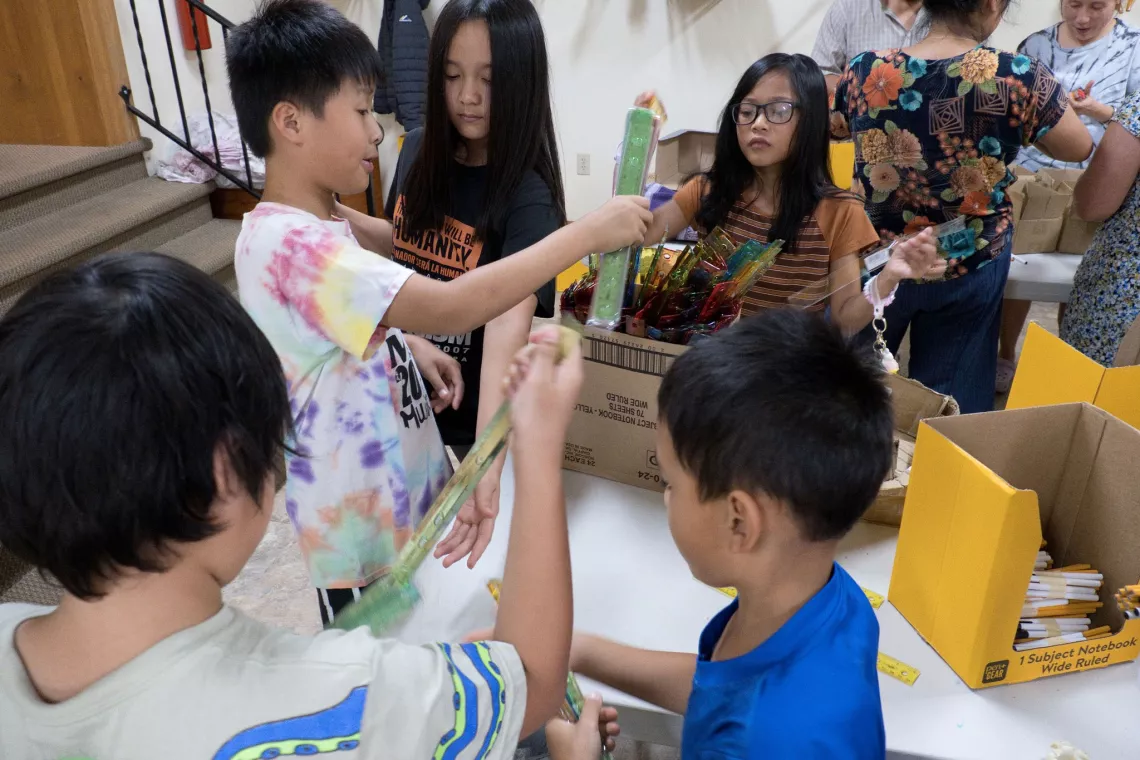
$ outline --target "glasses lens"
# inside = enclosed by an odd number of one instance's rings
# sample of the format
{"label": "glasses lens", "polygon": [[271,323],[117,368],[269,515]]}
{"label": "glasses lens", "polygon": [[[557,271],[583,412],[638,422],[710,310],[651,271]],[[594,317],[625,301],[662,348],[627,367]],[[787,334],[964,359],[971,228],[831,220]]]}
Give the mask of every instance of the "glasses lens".
{"label": "glasses lens", "polygon": [[745,126],[753,124],[757,118],[759,110],[756,105],[748,103],[742,103],[734,106],[733,111],[733,116],[737,125]]}
{"label": "glasses lens", "polygon": [[794,105],[787,102],[777,102],[766,105],[765,114],[768,121],[775,124],[782,124],[787,123],[791,119],[794,109]]}

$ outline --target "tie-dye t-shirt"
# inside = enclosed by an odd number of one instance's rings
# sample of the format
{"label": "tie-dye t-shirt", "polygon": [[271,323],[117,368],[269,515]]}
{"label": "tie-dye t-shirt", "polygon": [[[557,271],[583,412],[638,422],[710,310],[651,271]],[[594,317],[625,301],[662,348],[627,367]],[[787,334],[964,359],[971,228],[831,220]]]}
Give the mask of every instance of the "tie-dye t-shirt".
{"label": "tie-dye t-shirt", "polygon": [[401,332],[381,325],[392,300],[413,272],[359,246],[346,220],[322,220],[307,212],[279,204],[261,203],[245,217],[236,248],[235,265],[241,302],[278,352],[285,373],[295,421],[293,453],[287,454],[286,504],[315,587],[348,588],[363,586],[382,576],[452,473],[420,374]]}

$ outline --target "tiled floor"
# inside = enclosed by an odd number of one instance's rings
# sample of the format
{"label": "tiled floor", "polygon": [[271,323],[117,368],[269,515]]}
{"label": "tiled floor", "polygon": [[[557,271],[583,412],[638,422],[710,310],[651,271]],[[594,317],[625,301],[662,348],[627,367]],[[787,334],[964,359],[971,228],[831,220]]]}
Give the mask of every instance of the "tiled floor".
{"label": "tiled floor", "polygon": [[[321,627],[315,592],[310,587],[290,523],[285,513],[283,495],[279,494],[267,534],[240,576],[226,590],[226,600],[256,618],[277,626],[308,634],[317,633]],[[678,752],[669,748],[622,743],[615,755],[618,760],[677,760]],[[1033,303],[1029,318],[1052,332],[1057,333],[1056,304]],[[997,397],[996,406],[1004,407],[1004,397]]]}

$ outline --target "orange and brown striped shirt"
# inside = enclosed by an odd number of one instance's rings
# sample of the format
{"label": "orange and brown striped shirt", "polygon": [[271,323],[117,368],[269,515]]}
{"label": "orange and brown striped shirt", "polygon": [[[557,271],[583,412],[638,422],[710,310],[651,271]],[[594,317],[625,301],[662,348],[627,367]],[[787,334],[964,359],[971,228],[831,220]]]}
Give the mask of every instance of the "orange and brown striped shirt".
{"label": "orange and brown striped shirt", "polygon": [[[787,307],[789,297],[829,277],[832,263],[848,255],[860,253],[879,242],[879,237],[858,198],[823,198],[809,217],[804,219],[794,246],[779,253],[775,263],[744,297],[741,316],[747,316],[768,308]],[[768,243],[773,218],[751,211],[745,203],[737,201],[721,226],[738,246],[748,240]],[[699,209],[705,180],[696,178],[683,185],[674,198],[689,224],[693,222]],[[827,305],[825,300],[813,306],[812,310],[822,310]],[[709,231],[701,229],[702,236]]]}

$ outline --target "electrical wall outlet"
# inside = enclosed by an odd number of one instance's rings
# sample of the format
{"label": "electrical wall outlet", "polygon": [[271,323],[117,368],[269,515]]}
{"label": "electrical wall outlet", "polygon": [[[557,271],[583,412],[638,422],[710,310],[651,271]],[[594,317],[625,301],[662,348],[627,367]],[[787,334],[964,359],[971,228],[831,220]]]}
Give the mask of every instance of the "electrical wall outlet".
{"label": "electrical wall outlet", "polygon": [[590,154],[586,153],[581,153],[577,155],[577,174],[583,176],[588,176],[591,172],[591,167]]}

